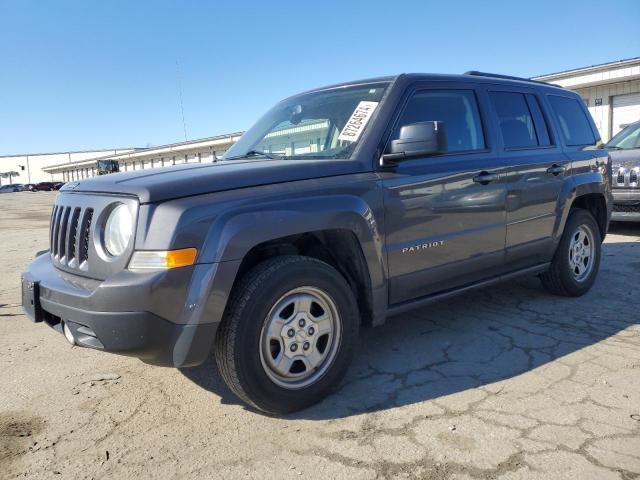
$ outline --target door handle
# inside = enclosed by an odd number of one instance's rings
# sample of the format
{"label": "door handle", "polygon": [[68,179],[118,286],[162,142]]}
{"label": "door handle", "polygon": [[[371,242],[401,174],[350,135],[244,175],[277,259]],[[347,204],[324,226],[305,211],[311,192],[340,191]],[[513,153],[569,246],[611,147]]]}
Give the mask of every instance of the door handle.
{"label": "door handle", "polygon": [[494,173],[490,173],[485,171],[482,171],[477,175],[472,178],[475,183],[479,183],[483,185],[486,185],[498,179],[499,178],[498,174]]}
{"label": "door handle", "polygon": [[546,172],[554,175],[555,176],[559,175],[565,172],[566,168],[566,167],[560,165],[554,164],[546,170]]}

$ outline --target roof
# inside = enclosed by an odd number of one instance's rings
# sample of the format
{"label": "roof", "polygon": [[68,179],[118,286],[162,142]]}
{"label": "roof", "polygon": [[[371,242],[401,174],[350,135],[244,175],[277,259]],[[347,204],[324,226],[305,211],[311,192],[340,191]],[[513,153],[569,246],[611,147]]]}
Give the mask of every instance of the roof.
{"label": "roof", "polygon": [[541,86],[547,88],[564,90],[562,86],[552,84],[542,81],[521,77],[497,74],[472,70],[461,74],[435,74],[415,73],[405,74],[404,76],[409,79],[414,81],[418,80],[431,81],[445,81],[470,82],[492,84],[516,84],[530,87],[535,86]]}
{"label": "roof", "polygon": [[386,82],[392,82],[403,77],[414,81],[419,80],[448,81],[476,81],[480,80],[495,83],[529,83],[544,84],[548,86],[554,86],[534,79],[471,70],[461,74],[418,73],[405,73],[393,76],[386,76],[363,79],[334,84],[309,90],[293,96],[296,96],[307,93],[316,92],[330,89],[375,83]]}

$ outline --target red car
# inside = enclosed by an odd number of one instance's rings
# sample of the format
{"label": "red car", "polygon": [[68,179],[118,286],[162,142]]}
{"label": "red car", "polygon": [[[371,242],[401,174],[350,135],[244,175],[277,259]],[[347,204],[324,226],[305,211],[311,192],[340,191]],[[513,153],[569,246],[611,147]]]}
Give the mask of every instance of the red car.
{"label": "red car", "polygon": [[34,186],[33,191],[51,191],[55,190],[55,182],[41,182],[39,183],[38,183]]}

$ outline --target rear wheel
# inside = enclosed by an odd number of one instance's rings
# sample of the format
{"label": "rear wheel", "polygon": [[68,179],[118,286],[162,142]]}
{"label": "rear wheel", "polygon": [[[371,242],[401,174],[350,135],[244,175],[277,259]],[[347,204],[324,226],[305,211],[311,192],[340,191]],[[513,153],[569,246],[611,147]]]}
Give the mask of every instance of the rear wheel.
{"label": "rear wheel", "polygon": [[552,261],[549,271],[540,276],[543,286],[552,293],[565,296],[580,296],[586,293],[592,287],[599,269],[601,254],[601,237],[598,226],[592,214],[584,209],[576,209],[569,216],[562,238]]}
{"label": "rear wheel", "polygon": [[268,413],[281,414],[303,409],[321,400],[339,384],[350,363],[358,331],[359,319],[355,299],[348,284],[339,272],[325,263],[312,258],[299,256],[285,256],[266,261],[256,267],[242,279],[230,303],[216,338],[215,357],[222,377],[234,393],[251,405]]}

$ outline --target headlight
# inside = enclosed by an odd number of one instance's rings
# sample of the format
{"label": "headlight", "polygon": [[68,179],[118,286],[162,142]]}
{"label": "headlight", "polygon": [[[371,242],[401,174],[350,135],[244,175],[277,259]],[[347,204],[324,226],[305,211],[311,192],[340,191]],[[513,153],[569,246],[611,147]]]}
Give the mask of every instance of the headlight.
{"label": "headlight", "polygon": [[116,257],[122,255],[126,249],[131,239],[133,231],[133,218],[128,208],[123,204],[118,204],[111,212],[106,222],[104,230],[104,246],[109,254]]}

